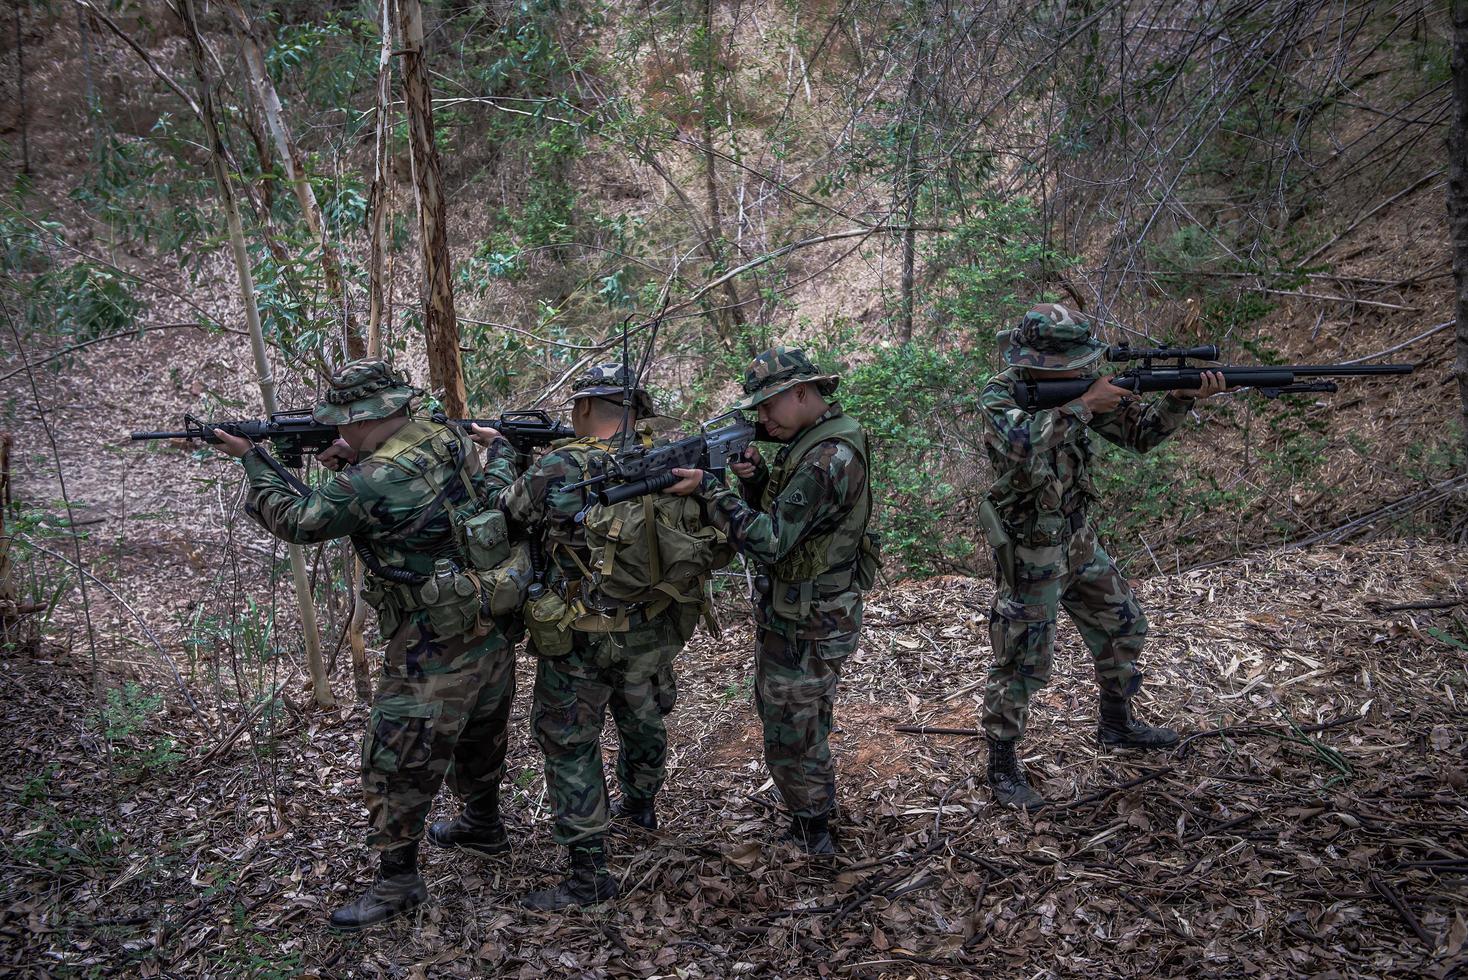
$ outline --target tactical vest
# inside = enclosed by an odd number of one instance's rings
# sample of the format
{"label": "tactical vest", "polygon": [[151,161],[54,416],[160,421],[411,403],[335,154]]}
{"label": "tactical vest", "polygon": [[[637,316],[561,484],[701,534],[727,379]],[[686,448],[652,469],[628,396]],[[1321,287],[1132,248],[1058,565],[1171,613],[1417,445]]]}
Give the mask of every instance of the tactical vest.
{"label": "tactical vest", "polygon": [[[409,519],[353,538],[359,552],[382,558],[372,544],[411,538],[442,512],[448,516],[449,528],[429,547],[408,553],[401,565],[389,567],[370,561],[362,595],[378,611],[385,638],[391,637],[406,616],[417,610],[426,610],[434,631],[441,636],[484,635],[495,626],[495,617],[508,615],[519,606],[530,574],[528,549],[512,549],[502,513],[479,503],[469,469],[469,462],[476,459],[472,443],[458,428],[415,418],[372,452],[374,463],[399,469],[409,476],[427,478],[430,473],[446,475],[424,487],[434,493]],[[455,505],[448,500],[454,484],[461,483],[466,494],[463,504]],[[414,581],[394,580],[398,572],[413,573]]]}
{"label": "tactical vest", "polygon": [[[850,447],[861,459],[865,480],[859,500],[835,524],[805,538],[780,561],[769,567],[772,607],[780,618],[798,622],[809,616],[813,602],[870,586],[877,562],[876,546],[867,533],[872,507],[867,439],[859,424],[835,407],[780,451],[770,468],[770,476],[761,499],[761,510],[770,513],[779,494],[784,490],[805,457],[821,443],[833,439]],[[859,572],[868,563],[872,568],[866,582],[859,581]]]}

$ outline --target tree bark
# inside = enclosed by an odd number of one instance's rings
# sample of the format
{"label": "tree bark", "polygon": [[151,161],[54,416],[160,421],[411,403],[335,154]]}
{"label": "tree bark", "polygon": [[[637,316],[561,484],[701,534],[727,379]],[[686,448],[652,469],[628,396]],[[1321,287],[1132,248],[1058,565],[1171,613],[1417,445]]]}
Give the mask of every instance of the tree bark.
{"label": "tree bark", "polygon": [[1464,458],[1468,460],[1468,0],[1454,0],[1451,6],[1453,26],[1453,85],[1454,119],[1449,138],[1449,164],[1448,205],[1450,234],[1453,245],[1453,267],[1456,290],[1456,359],[1455,370],[1460,398]]}
{"label": "tree bark", "polygon": [[319,240],[322,271],[328,294],[343,325],[343,343],[349,360],[366,356],[366,346],[361,335],[357,319],[347,299],[340,255],[329,236],[322,211],[307,176],[300,151],[292,137],[277,93],[266,69],[264,56],[265,44],[258,25],[253,23],[238,0],[226,0],[225,7],[239,37],[243,59],[278,157],[291,184],[311,232]]}
{"label": "tree bark", "polygon": [[430,88],[425,64],[423,19],[420,0],[398,0],[398,15],[403,44],[402,59],[403,87],[409,122],[410,154],[413,160],[424,271],[425,330],[431,383],[449,417],[466,417],[468,413],[452,287],[452,271],[446,231],[446,202],[443,196],[440,159],[434,141]]}
{"label": "tree bark", "polygon": [[[181,9],[188,37],[189,46],[200,89],[200,113],[209,143],[211,167],[226,215],[229,236],[253,351],[263,406],[267,415],[277,412],[274,380],[266,349],[238,204],[225,163],[225,152],[218,125],[212,85],[192,0],[182,0]],[[321,656],[319,635],[302,546],[291,544],[288,549],[314,696],[318,706],[327,707],[335,704]]]}
{"label": "tree bark", "polygon": [[[713,148],[716,87],[714,74],[716,44],[713,20],[713,0],[704,0],[704,53],[701,88],[701,118],[704,142],[703,148],[706,191],[708,199],[709,233],[704,250],[718,273],[725,267],[725,248],[727,241],[724,231],[715,153]],[[741,333],[746,321],[741,300],[735,283],[731,279],[722,286],[728,306],[717,319],[727,339],[730,334]],[[752,338],[741,338],[750,355],[757,353]]]}

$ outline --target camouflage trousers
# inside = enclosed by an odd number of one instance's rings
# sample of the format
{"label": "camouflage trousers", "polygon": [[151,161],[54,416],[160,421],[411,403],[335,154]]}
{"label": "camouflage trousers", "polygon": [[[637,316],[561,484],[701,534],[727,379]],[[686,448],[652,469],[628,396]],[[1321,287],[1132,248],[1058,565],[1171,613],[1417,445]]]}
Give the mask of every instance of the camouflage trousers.
{"label": "camouflage trousers", "polygon": [[606,713],[609,708],[620,738],[616,772],[623,798],[649,801],[661,790],[665,775],[667,744],[664,716],[676,705],[676,684],[671,666],[687,635],[680,629],[677,615],[664,614],[636,629],[620,633],[575,633],[575,647],[566,657],[538,659],[531,727],[545,756],[545,779],[554,815],[553,838],[563,846],[605,834],[609,825],[608,800],[600,739]]}
{"label": "camouflage trousers", "polygon": [[1104,693],[1128,698],[1138,690],[1143,677],[1136,664],[1147,630],[1147,621],[1128,582],[1096,540],[1093,530],[1084,526],[1067,541],[1055,546],[1031,547],[1016,541],[1015,582],[1012,587],[1000,577],[991,608],[990,633],[994,659],[988,677],[983,710],[983,729],[997,739],[1018,739],[1025,731],[1030,698],[1051,679],[1058,612],[1062,605],[1076,624],[1091,653],[1099,686]]}
{"label": "camouflage trousers", "polygon": [[440,639],[433,634],[422,612],[408,616],[388,643],[362,748],[362,784],[369,815],[369,845],[383,853],[421,840],[430,806],[444,780],[467,805],[496,796],[504,772],[507,747],[507,725],[515,688],[514,651],[498,631],[484,638]]}
{"label": "camouflage trousers", "polygon": [[762,724],[765,758],[770,774],[787,808],[796,816],[815,817],[828,813],[835,805],[835,768],[828,740],[834,724],[834,706],[841,667],[855,646],[856,634],[825,640],[794,639],[779,631],[759,628],[756,637],[755,705]]}

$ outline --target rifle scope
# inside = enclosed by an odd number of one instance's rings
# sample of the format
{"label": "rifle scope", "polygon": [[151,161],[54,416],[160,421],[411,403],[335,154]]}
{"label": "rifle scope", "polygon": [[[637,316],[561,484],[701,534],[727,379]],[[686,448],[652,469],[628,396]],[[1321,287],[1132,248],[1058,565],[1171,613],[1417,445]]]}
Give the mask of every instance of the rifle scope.
{"label": "rifle scope", "polygon": [[1133,348],[1126,344],[1109,347],[1106,356],[1107,361],[1122,362],[1137,360],[1176,359],[1217,360],[1219,352],[1215,345],[1206,345],[1191,347]]}

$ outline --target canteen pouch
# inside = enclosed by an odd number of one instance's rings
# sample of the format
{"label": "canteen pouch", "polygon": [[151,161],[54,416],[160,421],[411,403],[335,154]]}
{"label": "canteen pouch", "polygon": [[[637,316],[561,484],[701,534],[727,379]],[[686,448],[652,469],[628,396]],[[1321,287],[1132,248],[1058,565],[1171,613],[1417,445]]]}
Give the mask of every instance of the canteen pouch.
{"label": "canteen pouch", "polygon": [[529,542],[520,542],[507,548],[506,557],[494,567],[479,574],[482,590],[482,603],[493,617],[501,617],[517,612],[525,603],[533,573]]}
{"label": "canteen pouch", "polygon": [[553,590],[547,588],[543,593],[525,604],[525,625],[536,655],[552,659],[563,657],[571,652],[573,645],[573,637],[567,621],[569,609],[565,600]]}
{"label": "canteen pouch", "polygon": [[447,639],[478,633],[480,599],[478,586],[473,577],[458,571],[451,562],[441,559],[435,563],[435,575],[419,589],[419,598],[426,612],[430,627],[436,636]]}
{"label": "canteen pouch", "polygon": [[978,521],[994,554],[996,570],[1005,584],[1013,589],[1015,581],[1015,545],[998,512],[991,500],[985,499],[980,506],[978,512]]}

